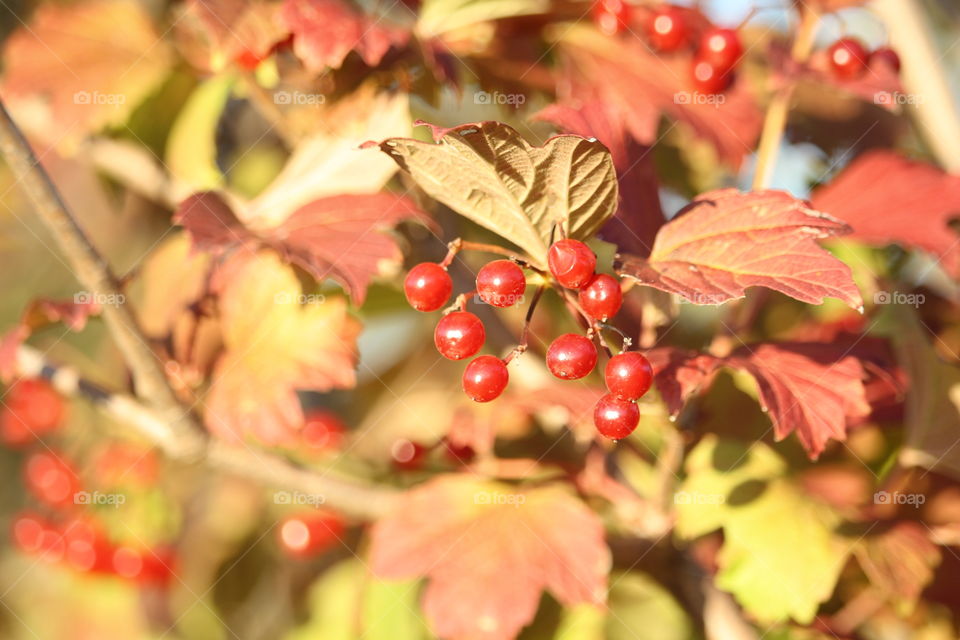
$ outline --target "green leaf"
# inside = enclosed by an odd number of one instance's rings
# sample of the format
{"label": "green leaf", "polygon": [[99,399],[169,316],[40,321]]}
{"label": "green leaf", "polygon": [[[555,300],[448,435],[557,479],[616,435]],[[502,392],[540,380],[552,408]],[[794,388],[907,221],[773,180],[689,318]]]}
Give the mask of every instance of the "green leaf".
{"label": "green leaf", "polygon": [[194,90],[172,127],[166,149],[166,163],[174,177],[196,190],[216,190],[224,185],[224,177],[217,163],[216,127],[234,86],[235,79],[230,73],[209,79]]}
{"label": "green leaf", "polygon": [[810,500],[784,476],[786,465],[770,448],[760,442],[750,445],[721,440],[711,435],[704,438],[689,456],[687,467],[688,477],[677,496],[678,536],[690,538],[718,528],[723,528],[724,542],[718,558],[717,586],[733,594],[742,606],[764,623],[778,622],[791,618],[803,624],[812,621],[820,604],[830,597],[850,550],[846,542],[833,531],[839,518],[827,508]]}
{"label": "green leaf", "polygon": [[481,22],[517,16],[544,13],[549,9],[549,0],[425,0],[422,5],[416,31],[422,36],[429,37]]}
{"label": "green leaf", "polygon": [[612,586],[609,596],[609,612],[603,637],[607,640],[688,640],[696,637],[692,623],[684,610],[667,590],[647,575],[637,572],[610,576]]}
{"label": "green leaf", "polygon": [[617,182],[609,151],[598,141],[570,135],[553,136],[543,147],[530,146],[517,131],[500,122],[485,122],[458,126],[448,130],[434,129],[435,143],[403,138],[390,138],[378,145],[406,171],[426,193],[458,213],[491,230],[524,250],[537,267],[546,267],[546,252],[552,237],[561,238],[559,226],[572,238],[584,239],[592,236],[615,211],[618,199]]}

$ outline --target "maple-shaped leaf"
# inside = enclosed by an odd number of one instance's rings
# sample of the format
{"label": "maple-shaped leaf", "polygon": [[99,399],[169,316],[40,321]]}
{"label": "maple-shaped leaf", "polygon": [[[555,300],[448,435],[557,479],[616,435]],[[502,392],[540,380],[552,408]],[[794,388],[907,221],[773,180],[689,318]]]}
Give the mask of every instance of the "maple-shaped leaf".
{"label": "maple-shaped leaf", "polygon": [[261,251],[256,253],[244,252],[232,258],[223,269],[218,305],[225,352],[216,367],[211,388],[206,400],[205,423],[213,433],[235,440],[248,432],[269,445],[291,441],[303,422],[302,410],[296,393],[297,389],[323,391],[350,387],[355,383],[356,339],[361,326],[347,312],[346,300],[331,295],[315,302],[304,294],[294,272],[272,252]]}
{"label": "maple-shaped leaf", "polygon": [[865,153],[858,157],[829,184],[816,190],[811,197],[813,206],[843,220],[853,228],[852,237],[873,244],[897,243],[909,248],[925,250],[937,256],[951,274],[960,275],[960,240],[949,224],[960,212],[960,178],[926,163],[910,160],[893,151],[878,150]]}
{"label": "maple-shaped leaf", "polygon": [[469,638],[473,640],[511,640],[534,618],[543,590],[548,590],[561,604],[604,603],[610,558],[601,521],[586,505],[556,486],[514,491],[510,486],[462,475],[444,475],[406,493],[392,513],[374,525],[371,541],[371,567],[376,575],[387,578],[427,577],[430,581],[423,595],[423,609],[436,634],[445,638]]}
{"label": "maple-shaped leaf", "polygon": [[566,60],[568,80],[572,85],[590,87],[609,109],[619,110],[626,118],[631,132],[641,144],[652,145],[661,137],[658,132],[661,115],[690,126],[697,136],[712,143],[721,159],[736,168],[752,150],[761,130],[762,114],[743,78],[722,94],[709,95],[696,92],[690,81],[690,69],[693,63],[691,53],[676,53],[669,56],[656,55],[638,38],[608,38],[593,28],[583,25],[574,25],[558,31],[558,41],[561,57]]}
{"label": "maple-shaped leaf", "polygon": [[709,386],[718,364],[718,359],[711,355],[685,351],[669,347],[659,347],[645,352],[653,368],[656,386],[671,416],[676,416],[680,412],[687,400],[703,388]]}
{"label": "maple-shaped leaf", "polygon": [[783,191],[771,190],[743,193],[732,188],[703,193],[658,232],[651,255],[646,259],[633,256],[623,257],[618,270],[621,275],[633,278],[643,284],[679,295],[696,304],[717,304],[744,296],[747,287],[761,286],[775,290],[807,303],[820,304],[825,297],[836,297],[855,309],[862,308],[862,299],[848,267],[817,244],[816,240],[847,233],[850,229],[841,221],[811,208],[804,202]]}
{"label": "maple-shaped leaf", "polygon": [[638,143],[629,130],[625,115],[598,97],[589,98],[589,88],[571,90],[578,98],[555,103],[540,111],[536,117],[553,123],[566,132],[598,139],[609,149],[617,174],[620,198],[616,214],[598,231],[601,238],[616,245],[620,251],[644,256],[649,255],[657,231],[665,222],[659,195],[659,187],[651,148]]}
{"label": "maple-shaped leaf", "polygon": [[10,36],[4,50],[3,95],[14,110],[18,121],[32,133],[58,141],[65,135],[72,139],[110,124],[122,123],[134,108],[161,82],[169,67],[172,50],[156,30],[149,15],[140,3],[129,0],[90,0],[72,4],[44,4],[39,6],[28,25],[23,25]]}
{"label": "maple-shaped leaf", "polygon": [[294,36],[293,50],[309,70],[321,71],[328,68],[339,69],[349,52],[355,50],[368,66],[376,66],[392,46],[404,46],[410,37],[410,28],[387,23],[382,16],[366,15],[343,0],[285,0],[281,13],[281,20]]}
{"label": "maple-shaped leaf", "polygon": [[275,45],[286,38],[290,32],[279,19],[281,2],[261,0],[191,0],[187,5],[187,15],[196,17],[200,27],[208,42],[210,67],[217,68],[230,61],[237,61],[249,66],[266,57]]}
{"label": "maple-shaped leaf", "polygon": [[559,239],[563,231],[571,238],[585,239],[594,234],[616,210],[618,196],[615,171],[608,151],[600,142],[573,135],[561,135],[551,138],[541,147],[532,146],[516,131],[503,123],[488,121],[444,129],[432,127],[435,143],[403,138],[391,138],[378,143],[379,148],[397,162],[427,194],[464,216],[496,233],[524,250],[536,266],[545,267],[547,249],[552,238]]}
{"label": "maple-shaped leaf", "polygon": [[279,226],[254,231],[246,228],[223,198],[215,192],[203,192],[191,196],[178,207],[174,221],[187,229],[196,247],[202,250],[219,250],[243,244],[257,244],[273,248],[289,261],[299,265],[319,281],[329,277],[340,282],[358,306],[363,303],[370,279],[379,271],[381,261],[399,261],[402,256],[394,240],[383,231],[406,218],[426,218],[425,214],[407,197],[388,193],[343,195],[320,198],[297,209]]}

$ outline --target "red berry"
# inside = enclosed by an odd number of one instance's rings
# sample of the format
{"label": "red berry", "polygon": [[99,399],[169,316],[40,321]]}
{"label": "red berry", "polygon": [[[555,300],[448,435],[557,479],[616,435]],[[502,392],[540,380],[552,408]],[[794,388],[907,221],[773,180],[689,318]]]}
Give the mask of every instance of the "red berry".
{"label": "red berry", "polygon": [[346,529],[345,524],[342,519],[333,514],[319,512],[290,517],[284,520],[279,529],[279,537],[281,546],[285,552],[292,556],[302,558],[316,556],[335,546],[342,538]]}
{"label": "red berry", "polygon": [[447,459],[454,464],[466,464],[472,461],[475,457],[476,453],[470,445],[464,444],[456,444],[447,439],[444,440],[445,449],[445,454]]}
{"label": "red berry", "polygon": [[586,284],[593,275],[596,267],[596,257],[592,250],[584,243],[578,240],[566,239],[554,243],[548,250],[548,265],[551,273],[561,285],[568,288],[577,289]]}
{"label": "red berry", "polygon": [[54,453],[47,451],[41,451],[30,456],[25,464],[24,471],[26,486],[37,499],[46,504],[57,507],[73,503],[74,499],[74,494],[78,492],[80,484],[77,476],[70,466]]}
{"label": "red berry", "polygon": [[598,355],[597,350],[593,342],[584,336],[576,334],[563,334],[554,340],[547,350],[546,363],[551,373],[558,378],[570,380],[583,378],[593,370],[597,362]]}
{"label": "red berry", "polygon": [[688,29],[686,19],[681,9],[668,5],[656,9],[649,23],[647,33],[651,46],[663,52],[671,52],[679,49],[686,44],[688,37]]}
{"label": "red berry", "polygon": [[410,270],[404,282],[404,290],[408,301],[413,308],[419,311],[426,312],[434,311],[441,308],[448,300],[452,292],[453,283],[446,269],[435,263],[421,263]]}
{"label": "red berry", "polygon": [[600,399],[595,407],[594,418],[595,425],[601,435],[616,440],[626,437],[635,430],[639,422],[639,408],[635,402],[621,400],[608,393]]}
{"label": "red berry", "polygon": [[698,53],[698,58],[709,63],[719,70],[732,70],[736,65],[743,54],[743,47],[738,32],[734,29],[712,27],[705,31],[701,38]]}
{"label": "red berry", "polygon": [[606,274],[597,274],[590,280],[588,284],[579,290],[579,303],[589,316],[597,320],[604,321],[614,316],[620,309],[622,302],[622,293],[619,281],[615,278]]}
{"label": "red berry", "polygon": [[878,61],[884,63],[891,67],[894,71],[899,72],[901,68],[901,63],[899,55],[890,47],[882,47],[873,51],[870,55],[868,61],[870,65],[875,65]]}
{"label": "red berry", "polygon": [[48,382],[42,379],[21,379],[11,384],[2,400],[6,408],[0,416],[0,433],[5,443],[11,446],[22,445],[57,429],[63,420],[64,406],[61,396]]}
{"label": "red berry", "polygon": [[57,529],[47,519],[32,513],[22,513],[13,520],[12,537],[16,546],[26,553],[40,555],[45,561],[56,562],[63,558],[64,546],[64,538]]}
{"label": "red berry", "polygon": [[622,0],[598,0],[594,3],[593,10],[593,19],[600,31],[608,35],[615,35],[628,29],[631,15],[631,6]]}
{"label": "red berry", "polygon": [[445,357],[452,360],[460,360],[475,355],[483,345],[485,340],[485,330],[482,321],[475,315],[468,312],[456,311],[445,316],[439,321],[435,330],[434,341],[439,352]]}
{"label": "red berry", "polygon": [[509,378],[508,370],[504,361],[492,355],[483,355],[476,358],[467,365],[463,375],[463,388],[466,394],[473,400],[477,402],[488,402],[499,396],[507,385]]}
{"label": "red berry", "polygon": [[868,53],[862,44],[854,38],[844,38],[836,41],[828,50],[828,56],[831,67],[835,76],[840,79],[848,80],[856,78],[865,71],[868,59]]}
{"label": "red berry", "polygon": [[391,455],[394,467],[403,471],[415,471],[422,468],[424,460],[429,450],[427,447],[420,443],[405,439],[399,439],[394,442],[391,448]]}
{"label": "red berry", "polygon": [[301,439],[304,445],[315,451],[331,451],[340,449],[347,430],[340,418],[333,412],[319,408],[314,408],[305,412],[304,419],[304,425],[301,431]]}
{"label": "red berry", "polygon": [[610,393],[619,399],[626,401],[635,401],[644,395],[649,389],[652,383],[653,374],[652,367],[647,358],[638,352],[632,351],[621,353],[611,358],[608,362],[605,369],[605,382]]}
{"label": "red berry", "polygon": [[259,55],[251,49],[244,49],[235,56],[234,60],[238,66],[249,71],[254,71],[263,61],[265,57]]}
{"label": "red berry", "polygon": [[113,548],[100,532],[88,521],[77,518],[66,523],[62,528],[62,533],[65,544],[65,560],[74,570],[86,572],[90,571],[103,573],[112,572],[112,562]]}
{"label": "red berry", "polygon": [[477,292],[483,301],[495,307],[508,307],[520,301],[524,293],[526,286],[525,276],[521,268],[509,260],[496,260],[485,265],[479,272],[477,276]]}
{"label": "red berry", "polygon": [[716,66],[706,60],[696,58],[693,63],[692,72],[692,82],[694,89],[698,92],[706,94],[714,94],[721,93],[729,87],[733,80],[733,76],[732,72]]}

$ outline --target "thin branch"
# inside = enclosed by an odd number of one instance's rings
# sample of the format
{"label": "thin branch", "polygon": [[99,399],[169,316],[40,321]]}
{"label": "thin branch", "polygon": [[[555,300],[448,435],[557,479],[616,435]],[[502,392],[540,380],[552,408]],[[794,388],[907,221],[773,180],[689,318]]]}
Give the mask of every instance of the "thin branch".
{"label": "thin branch", "polygon": [[137,394],[157,410],[168,423],[184,456],[198,458],[202,451],[204,442],[203,432],[193,417],[178,401],[167,379],[161,364],[143,336],[130,309],[124,304],[118,281],[68,209],[45,170],[40,164],[27,141],[8,113],[4,104],[0,100],[0,149],[17,180],[32,202],[41,220],[50,231],[71,265],[79,282],[92,296],[122,302],[103,305],[102,313],[104,320],[133,375]]}
{"label": "thin branch", "polygon": [[[299,467],[279,456],[211,439],[206,449],[205,464],[209,468],[241,477],[269,487],[299,492],[313,496],[322,496],[324,505],[347,516],[365,520],[374,519],[387,513],[399,493],[393,488],[364,484],[327,471],[321,472]],[[180,445],[177,436],[163,417],[134,398],[123,394],[113,394],[85,380],[74,369],[51,364],[34,348],[24,345],[17,351],[17,373],[25,377],[45,377],[63,395],[82,396],[93,402],[106,414],[136,431],[142,437],[162,450],[169,458],[187,463],[195,462]]]}

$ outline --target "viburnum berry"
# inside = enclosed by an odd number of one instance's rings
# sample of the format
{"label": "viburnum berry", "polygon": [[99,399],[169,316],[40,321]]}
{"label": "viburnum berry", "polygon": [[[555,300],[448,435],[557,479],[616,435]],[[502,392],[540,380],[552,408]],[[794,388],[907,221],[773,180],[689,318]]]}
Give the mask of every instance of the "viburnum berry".
{"label": "viburnum berry", "polygon": [[601,435],[616,440],[626,437],[635,430],[639,422],[639,408],[635,402],[622,400],[617,398],[611,394],[607,394],[600,399],[595,407],[594,418],[595,425]]}
{"label": "viburnum berry", "polygon": [[557,337],[548,348],[546,356],[546,363],[548,368],[554,376],[563,379],[570,380],[583,378],[593,370],[597,362],[598,355],[597,350],[592,341],[584,336],[577,334],[568,333]]}
{"label": "viburnum berry", "polygon": [[346,529],[345,524],[341,518],[334,514],[319,512],[289,517],[283,521],[279,528],[279,539],[282,549],[289,555],[300,558],[312,557],[321,554],[337,544],[342,538]]}
{"label": "viburnum berry", "polygon": [[578,293],[580,305],[589,316],[597,320],[604,321],[614,316],[620,309],[622,302],[622,293],[619,281],[615,278],[606,274],[596,274]]}
{"label": "viburnum berry", "polygon": [[652,384],[653,374],[652,366],[646,357],[637,351],[627,351],[611,357],[605,368],[605,380],[607,388],[612,395],[621,400],[628,401],[635,401],[644,395],[649,389]]}
{"label": "viburnum berry", "polygon": [[300,435],[302,443],[311,450],[318,451],[328,451],[340,449],[347,430],[341,419],[333,412],[320,408],[313,408],[306,411],[304,415],[304,424]]}
{"label": "viburnum berry", "polygon": [[410,270],[404,282],[404,291],[409,304],[418,311],[427,312],[438,310],[449,300],[453,287],[452,280],[445,268],[436,263],[425,262],[417,265]]}
{"label": "viburnum berry", "polygon": [[30,491],[37,499],[46,504],[57,507],[72,503],[75,495],[79,490],[80,484],[76,474],[69,464],[56,454],[49,451],[41,451],[31,455],[27,460],[24,467],[25,484]]}
{"label": "viburnum berry", "polygon": [[871,53],[868,61],[870,65],[873,65],[879,61],[881,61],[891,67],[894,71],[899,72],[901,68],[901,63],[899,55],[891,47],[880,47]]}
{"label": "viburnum berry", "polygon": [[615,35],[628,29],[631,17],[631,7],[623,0],[598,0],[594,3],[593,10],[593,19],[600,31],[608,35]]}
{"label": "viburnum berry", "polygon": [[33,513],[25,512],[20,514],[14,519],[12,527],[12,538],[15,545],[25,553],[40,555],[43,559],[52,562],[56,562],[62,559],[65,546],[64,538],[56,527],[45,518]]}
{"label": "viburnum berry", "polygon": [[445,357],[452,360],[460,360],[475,355],[483,345],[485,340],[485,330],[482,321],[472,313],[460,311],[455,311],[441,318],[435,329],[434,340],[437,350]]}
{"label": "viburnum berry", "polygon": [[860,41],[854,38],[842,38],[833,43],[828,50],[828,57],[831,68],[836,77],[845,80],[855,79],[865,71],[868,59],[867,51]]}
{"label": "viburnum berry", "polygon": [[454,464],[467,464],[475,458],[476,454],[475,450],[469,444],[457,444],[448,439],[444,439],[444,452],[447,459]]}
{"label": "viburnum berry", "polygon": [[731,84],[734,76],[730,70],[718,67],[706,60],[698,58],[694,58],[692,69],[692,83],[695,90],[700,93],[707,94],[717,94],[722,92],[728,88]]}
{"label": "viburnum berry", "polygon": [[402,471],[415,471],[421,469],[429,450],[425,445],[403,438],[395,441],[391,447],[391,457],[395,468]]}
{"label": "viburnum berry", "polygon": [[666,5],[655,10],[651,18],[647,31],[648,40],[653,47],[663,52],[670,52],[678,50],[686,44],[688,39],[688,27],[686,18],[682,10],[672,5]]}
{"label": "viburnum berry", "polygon": [[551,273],[562,286],[573,289],[577,289],[586,284],[593,275],[596,267],[596,256],[586,244],[578,240],[570,239],[565,239],[553,243],[548,251],[548,266]]}
{"label": "viburnum berry", "polygon": [[39,436],[56,430],[61,424],[64,414],[64,403],[59,393],[44,379],[20,379],[11,385],[3,399],[4,410],[0,415],[0,435],[6,445],[18,446],[34,440]]}
{"label": "viburnum berry", "polygon": [[498,397],[506,387],[509,379],[507,367],[503,360],[491,355],[482,355],[471,361],[467,366],[463,375],[463,388],[468,397],[477,402],[488,402]]}
{"label": "viburnum berry", "polygon": [[504,308],[519,302],[525,291],[526,281],[523,271],[517,264],[508,260],[495,260],[482,267],[477,276],[477,292],[481,299],[492,306]]}
{"label": "viburnum berry", "polygon": [[736,65],[743,54],[743,47],[737,30],[728,28],[711,27],[704,32],[700,40],[697,56],[700,60],[707,61],[719,70],[732,70]]}

